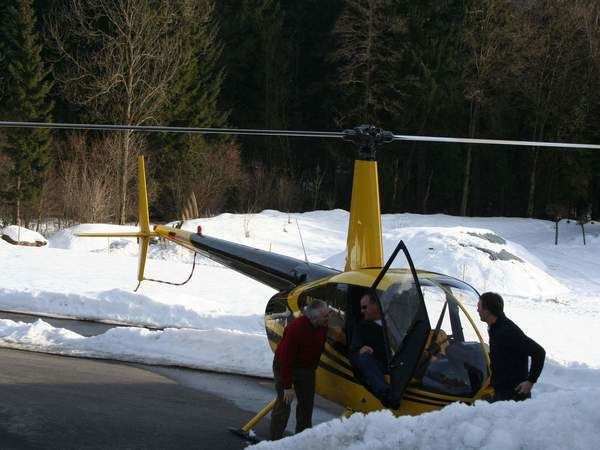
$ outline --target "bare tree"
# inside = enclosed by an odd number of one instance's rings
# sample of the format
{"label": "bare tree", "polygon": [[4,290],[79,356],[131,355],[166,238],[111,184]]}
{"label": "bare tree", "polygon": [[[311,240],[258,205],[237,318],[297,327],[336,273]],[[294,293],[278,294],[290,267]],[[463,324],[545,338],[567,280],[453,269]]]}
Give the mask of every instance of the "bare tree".
{"label": "bare tree", "polygon": [[68,150],[69,158],[59,163],[59,167],[62,189],[63,216],[67,222],[74,219],[83,222],[100,222],[114,219],[114,211],[111,207],[113,200],[118,194],[115,183],[114,168],[120,164],[119,156],[112,151],[119,137],[113,135],[101,140],[95,140],[90,146],[83,135],[77,134],[69,137],[66,143],[66,150]]}
{"label": "bare tree", "polygon": [[349,104],[346,111],[338,111],[338,119],[340,123],[356,121],[374,122],[381,123],[384,119],[399,113],[402,108],[401,100],[406,93],[396,70],[403,54],[402,47],[397,44],[402,40],[393,40],[405,30],[404,19],[395,13],[395,3],[390,0],[345,0],[343,10],[336,22],[334,30],[336,48],[331,57],[339,66],[338,82],[345,90],[345,95]]}
{"label": "bare tree", "polygon": [[[99,120],[116,121],[129,126],[157,122],[162,108],[169,101],[169,88],[181,62],[180,49],[180,38],[176,32],[175,7],[170,1],[130,0],[71,0],[66,8],[56,12],[49,28],[61,58],[58,64],[62,69],[57,71],[57,77],[68,100],[78,105],[88,108],[89,116]],[[117,219],[121,224],[127,220],[127,187],[132,177],[131,162],[136,151],[133,132],[124,130],[117,145],[120,163],[118,168],[119,182],[118,209]],[[79,43],[87,44],[80,47]]]}
{"label": "bare tree", "polygon": [[197,175],[197,179],[194,184],[194,188],[195,196],[198,200],[198,210],[202,212],[208,212],[223,211],[228,192],[239,185],[243,178],[241,162],[240,149],[236,144],[230,143],[225,143],[216,146],[209,151],[203,153],[203,162]]}
{"label": "bare tree", "polygon": [[319,200],[321,195],[321,190],[323,182],[324,182],[326,173],[321,169],[320,164],[317,164],[313,174],[309,175],[306,181],[307,189],[311,195],[312,205],[312,210],[316,210],[318,205]]}

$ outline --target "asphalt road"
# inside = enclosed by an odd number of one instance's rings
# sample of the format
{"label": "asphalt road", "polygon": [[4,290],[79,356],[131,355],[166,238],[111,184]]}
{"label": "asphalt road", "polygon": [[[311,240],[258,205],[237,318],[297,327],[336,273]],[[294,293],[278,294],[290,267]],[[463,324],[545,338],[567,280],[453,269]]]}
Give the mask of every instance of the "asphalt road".
{"label": "asphalt road", "polygon": [[[121,449],[184,449],[243,448],[246,444],[228,431],[228,427],[246,423],[249,415],[231,402],[217,396],[181,385],[169,378],[141,368],[104,361],[65,357],[4,349],[0,349],[0,449],[98,449],[102,448]],[[260,424],[257,431],[266,435],[267,421]]]}
{"label": "asphalt road", "polygon": [[[230,449],[243,448],[248,444],[228,431],[228,427],[239,427],[244,424],[273,397],[273,388],[270,380],[184,369],[59,356],[0,348],[0,449]],[[67,328],[86,336],[101,334],[113,325],[58,319],[42,318],[54,326]],[[340,413],[339,407],[318,398],[313,420],[315,424],[332,418]],[[36,316],[0,313],[0,318],[30,322],[37,320]],[[254,429],[260,436],[268,436],[268,416]],[[293,428],[294,420],[292,415],[288,428]]]}

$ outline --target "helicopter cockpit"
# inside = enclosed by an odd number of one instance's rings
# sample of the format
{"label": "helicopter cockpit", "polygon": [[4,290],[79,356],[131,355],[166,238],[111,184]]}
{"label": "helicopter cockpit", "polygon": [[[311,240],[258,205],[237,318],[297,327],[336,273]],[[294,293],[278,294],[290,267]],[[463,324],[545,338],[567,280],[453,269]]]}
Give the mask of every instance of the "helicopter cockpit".
{"label": "helicopter cockpit", "polygon": [[[475,396],[482,387],[489,374],[486,352],[478,329],[464,309],[462,302],[475,307],[478,297],[477,292],[467,284],[447,276],[430,273],[419,273],[418,277],[427,316],[433,319],[423,348],[408,387],[433,393],[466,398]],[[412,281],[412,277],[406,272],[401,280],[393,283],[379,296],[386,321],[387,334],[390,349],[392,370],[395,365],[394,361],[403,350],[403,346],[408,345],[407,336],[416,320],[428,320],[422,309],[417,286]]]}
{"label": "helicopter cockpit", "polygon": [[360,298],[367,292],[375,293],[382,313],[382,326],[388,358],[387,364],[389,371],[387,378],[394,396],[399,400],[407,392],[456,398],[466,401],[477,396],[489,378],[489,360],[481,334],[462,303],[475,309],[478,298],[478,292],[467,284],[455,278],[431,272],[415,271],[410,261],[410,269],[390,269],[391,261],[384,270],[372,269],[342,273],[308,287],[298,294],[295,307],[290,307],[288,294],[277,295],[268,303],[265,319],[269,341],[274,349],[285,327],[295,316],[292,311],[302,311],[304,307],[316,299],[324,300],[330,307],[329,329],[325,351],[320,366],[328,372],[369,389],[358,371],[351,365],[349,351],[354,331],[361,320]]}
{"label": "helicopter cockpit", "polygon": [[[377,293],[385,321],[386,341],[388,346],[392,381],[397,386],[398,394],[408,387],[438,394],[467,398],[475,395],[481,388],[489,373],[487,357],[481,336],[471,318],[467,315],[462,302],[474,308],[478,297],[477,292],[467,284],[453,278],[433,273],[418,273],[419,281],[423,297],[423,302],[410,271],[404,269],[390,269],[387,278],[394,281],[384,290],[378,288]],[[360,298],[369,288],[345,283],[330,282],[305,291],[298,297],[299,310],[316,299],[326,300],[331,310],[327,345],[344,360],[349,357],[348,348],[356,324],[361,320]],[[275,296],[269,304],[267,311],[267,331],[273,330],[277,321],[280,334],[288,322],[294,318],[284,299]],[[416,360],[415,370],[406,370],[407,358]],[[277,337],[271,332],[270,337]]]}

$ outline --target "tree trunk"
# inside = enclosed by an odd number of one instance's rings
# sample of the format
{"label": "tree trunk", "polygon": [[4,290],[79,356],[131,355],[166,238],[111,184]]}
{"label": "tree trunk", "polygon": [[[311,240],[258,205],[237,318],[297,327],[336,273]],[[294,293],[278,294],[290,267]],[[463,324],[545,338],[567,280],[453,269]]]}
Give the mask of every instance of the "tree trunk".
{"label": "tree trunk", "polygon": [[15,221],[17,226],[21,226],[21,177],[17,175],[16,188],[16,193],[15,214]]}
{"label": "tree trunk", "polygon": [[[468,144],[465,166],[461,204],[459,215],[463,216],[467,216],[468,201],[470,192],[472,157],[472,146]],[[469,128],[469,138],[473,139],[476,133],[479,107],[477,100],[472,100],[471,105],[471,110]]]}
{"label": "tree trunk", "polygon": [[467,155],[465,163],[465,173],[463,182],[463,186],[461,203],[459,215],[462,216],[466,216],[467,214],[468,201],[470,189],[471,166],[472,156],[472,146],[468,144],[467,151]]}
{"label": "tree trunk", "polygon": [[417,152],[416,173],[416,184],[417,182],[416,190],[417,196],[415,204],[415,209],[417,209],[420,213],[425,214],[425,210],[421,207],[426,204],[426,195],[427,183],[426,176],[427,164],[426,151],[422,150]]}
{"label": "tree trunk", "polygon": [[[124,140],[122,160],[121,186],[120,199],[120,205],[119,224],[124,224],[126,220],[127,189],[128,181],[128,166],[131,138],[131,131],[126,131],[124,135]],[[125,114],[125,123],[129,125],[133,124],[132,111],[132,107],[134,83],[134,76],[132,64],[134,51],[130,42],[130,56],[126,86],[127,100],[127,104]]]}
{"label": "tree trunk", "polygon": [[373,5],[370,0],[368,11],[369,16],[368,19],[368,25],[367,48],[366,61],[367,63],[365,83],[365,120],[369,122],[372,120],[371,113],[372,98],[371,85],[371,64],[373,40]]}
{"label": "tree trunk", "polygon": [[123,150],[122,154],[121,167],[120,193],[119,198],[119,224],[123,225],[126,220],[126,204],[127,196],[128,174],[129,146],[130,148],[130,132],[126,131],[124,135]]}
{"label": "tree trunk", "polygon": [[425,193],[423,200],[422,208],[423,214],[427,214],[427,206],[431,191],[431,185],[434,173],[433,169],[429,175],[426,186]]}
{"label": "tree trunk", "polygon": [[36,231],[40,233],[40,225],[42,218],[42,214],[44,203],[44,195],[46,184],[46,176],[45,174],[42,178],[41,186],[39,195],[39,199],[37,211],[37,220]]}
{"label": "tree trunk", "polygon": [[534,214],[535,197],[536,183],[536,175],[537,163],[539,152],[539,147],[535,147],[530,178],[530,187],[528,199],[527,217],[531,218]]}
{"label": "tree trunk", "polygon": [[394,160],[393,165],[394,169],[393,174],[393,182],[392,187],[393,185],[392,196],[392,205],[395,205],[397,200],[398,192],[398,185],[400,181],[400,176],[399,172],[400,164],[400,160],[397,156]]}

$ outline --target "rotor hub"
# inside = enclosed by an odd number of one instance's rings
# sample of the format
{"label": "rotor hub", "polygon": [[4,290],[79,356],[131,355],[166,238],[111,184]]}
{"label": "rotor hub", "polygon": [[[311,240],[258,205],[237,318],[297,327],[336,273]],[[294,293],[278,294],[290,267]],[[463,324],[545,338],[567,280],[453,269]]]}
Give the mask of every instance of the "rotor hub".
{"label": "rotor hub", "polygon": [[351,129],[343,130],[343,139],[354,143],[358,148],[359,152],[358,156],[360,160],[372,161],[376,159],[376,146],[388,143],[393,141],[394,137],[393,133],[383,130],[372,125],[368,125],[364,124]]}

